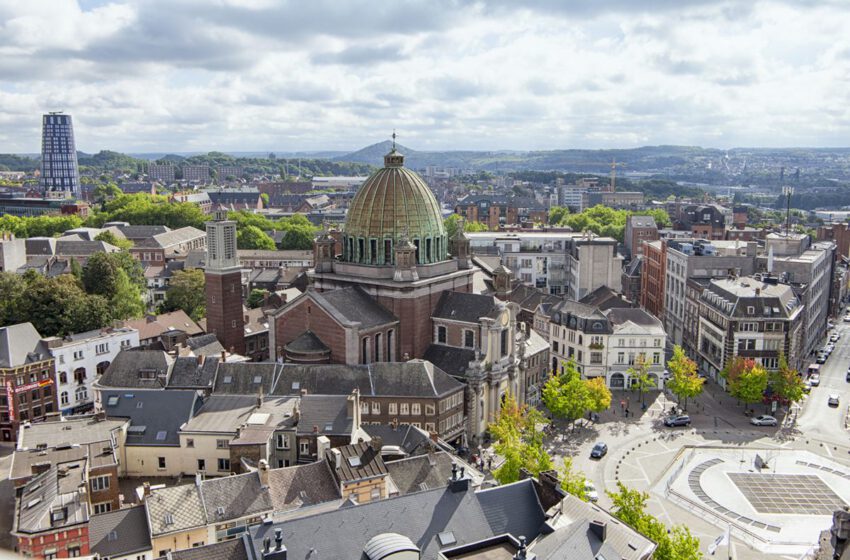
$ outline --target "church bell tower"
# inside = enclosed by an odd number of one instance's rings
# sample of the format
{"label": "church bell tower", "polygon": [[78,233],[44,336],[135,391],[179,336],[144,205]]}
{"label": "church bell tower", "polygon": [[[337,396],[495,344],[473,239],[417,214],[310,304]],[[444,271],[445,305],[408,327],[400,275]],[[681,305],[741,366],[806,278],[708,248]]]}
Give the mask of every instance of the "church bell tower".
{"label": "church bell tower", "polygon": [[206,223],[207,241],[207,249],[205,273],[205,280],[207,332],[215,335],[226,350],[239,354],[245,354],[244,327],[241,282],[241,267],[238,259],[236,241],[236,222],[227,219],[227,211],[223,209],[216,209],[213,214],[214,220]]}

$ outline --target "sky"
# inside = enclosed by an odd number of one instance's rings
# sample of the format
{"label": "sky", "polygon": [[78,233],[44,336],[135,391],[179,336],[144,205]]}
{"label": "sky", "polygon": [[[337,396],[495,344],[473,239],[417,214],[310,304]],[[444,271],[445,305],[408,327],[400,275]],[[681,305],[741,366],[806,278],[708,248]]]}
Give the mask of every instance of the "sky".
{"label": "sky", "polygon": [[387,139],[395,128],[401,144],[417,150],[538,150],[580,148],[621,148],[667,144],[719,147],[850,146],[850,0],[539,0],[535,2],[438,0],[376,2],[363,0],[0,0],[0,153],[31,153],[40,151],[41,114],[59,109],[73,115],[78,149],[91,153],[103,149],[130,152],[354,150]]}

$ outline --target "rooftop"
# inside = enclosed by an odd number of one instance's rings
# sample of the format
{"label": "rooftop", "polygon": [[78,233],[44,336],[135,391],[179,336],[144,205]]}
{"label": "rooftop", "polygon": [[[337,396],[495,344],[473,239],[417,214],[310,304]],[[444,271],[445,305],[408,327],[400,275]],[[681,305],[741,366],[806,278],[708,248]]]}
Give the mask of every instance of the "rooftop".
{"label": "rooftop", "polygon": [[151,546],[150,534],[144,506],[136,506],[91,516],[89,523],[89,541],[92,553],[97,554],[104,558],[127,555],[150,550]]}
{"label": "rooftop", "polygon": [[105,441],[116,441],[114,432],[120,430],[128,421],[124,420],[98,420],[91,416],[80,418],[65,418],[59,421],[51,422],[39,422],[26,425],[19,431],[18,450],[46,448],[52,448],[67,445],[69,441],[80,445]]}
{"label": "rooftop", "polygon": [[179,434],[180,428],[191,419],[201,404],[196,392],[191,390],[171,390],[167,391],[147,390],[122,391],[116,390],[105,390],[101,393],[105,414],[110,418],[130,418],[130,425],[127,431],[125,446],[180,446]]}

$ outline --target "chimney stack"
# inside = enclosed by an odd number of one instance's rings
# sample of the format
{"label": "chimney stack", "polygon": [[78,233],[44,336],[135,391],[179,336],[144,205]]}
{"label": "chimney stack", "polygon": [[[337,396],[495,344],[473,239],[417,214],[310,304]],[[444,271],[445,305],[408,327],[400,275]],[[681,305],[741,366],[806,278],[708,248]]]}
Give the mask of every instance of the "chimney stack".
{"label": "chimney stack", "polygon": [[276,527],[275,532],[275,551],[281,551],[283,546],[282,529]]}
{"label": "chimney stack", "polygon": [[594,534],[601,542],[605,542],[607,534],[607,522],[594,520],[589,522],[589,528],[590,532]]}
{"label": "chimney stack", "polygon": [[266,489],[269,487],[269,466],[268,461],[264,459],[260,459],[258,463],[258,472],[261,488]]}
{"label": "chimney stack", "polygon": [[376,454],[380,454],[383,446],[383,442],[381,437],[375,435],[370,442],[370,446]]}
{"label": "chimney stack", "polygon": [[149,482],[144,482],[142,486],[143,488],[143,497],[146,498],[150,497],[151,493],[151,489],[150,484]]}
{"label": "chimney stack", "polygon": [[226,350],[222,350],[221,353],[220,357],[220,361],[223,363],[226,362]]}
{"label": "chimney stack", "polygon": [[519,538],[519,548],[514,556],[514,560],[527,560],[527,541],[526,536],[522,535]]}

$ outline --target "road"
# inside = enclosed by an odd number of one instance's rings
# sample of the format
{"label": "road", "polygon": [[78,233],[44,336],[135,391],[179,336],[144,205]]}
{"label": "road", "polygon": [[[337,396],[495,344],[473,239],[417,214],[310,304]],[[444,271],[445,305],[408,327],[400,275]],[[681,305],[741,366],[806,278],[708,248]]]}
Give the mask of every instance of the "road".
{"label": "road", "polygon": [[[825,364],[821,366],[820,385],[813,388],[803,404],[801,412],[797,420],[797,429],[804,434],[832,443],[845,444],[850,443],[850,438],[844,426],[845,419],[850,401],[850,385],[845,378],[850,362],[850,323],[839,322],[836,328],[841,337],[837,343],[835,349]],[[831,407],[827,405],[828,394],[840,394],[840,403],[838,407]]]}

